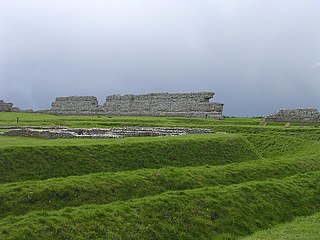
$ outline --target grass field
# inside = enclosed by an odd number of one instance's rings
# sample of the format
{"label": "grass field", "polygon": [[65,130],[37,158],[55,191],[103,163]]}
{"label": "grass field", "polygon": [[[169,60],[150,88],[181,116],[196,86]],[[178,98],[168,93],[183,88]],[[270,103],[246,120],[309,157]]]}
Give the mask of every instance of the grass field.
{"label": "grass field", "polygon": [[[90,127],[100,127],[105,128],[129,126],[169,126],[207,128],[214,130],[216,134],[167,137],[150,137],[119,139],[63,139],[47,140],[35,138],[0,136],[0,239],[246,239],[319,239],[320,187],[320,124],[291,124],[291,128],[284,128],[285,123],[273,123],[260,127],[261,118],[228,118],[224,120],[179,118],[175,117],[66,117],[41,114],[19,113],[0,113],[0,127],[3,132],[9,126],[54,126],[61,125],[79,128]],[[15,121],[19,116],[19,124]]]}
{"label": "grass field", "polygon": [[268,230],[260,231],[252,235],[253,236],[243,238],[242,240],[281,240],[285,239],[296,240],[318,240],[320,237],[320,212],[310,216],[297,218],[291,222],[283,224],[280,224],[275,227]]}

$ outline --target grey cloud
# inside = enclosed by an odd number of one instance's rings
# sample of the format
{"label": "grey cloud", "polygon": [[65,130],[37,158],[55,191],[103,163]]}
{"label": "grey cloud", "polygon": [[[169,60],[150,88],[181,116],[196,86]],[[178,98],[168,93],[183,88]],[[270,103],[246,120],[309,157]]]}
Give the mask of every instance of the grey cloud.
{"label": "grey cloud", "polygon": [[311,66],[311,69],[315,70],[320,71],[320,62],[318,62],[316,63]]}
{"label": "grey cloud", "polygon": [[318,30],[320,1],[285,0],[281,1],[269,0],[220,1],[216,0],[193,1],[189,0],[135,0],[112,1],[88,0],[28,0],[0,1],[0,98],[10,101],[23,108],[48,108],[55,96],[72,95],[95,95],[103,102],[106,95],[117,93],[175,92],[212,90],[216,93],[215,100],[225,102],[225,114],[241,116],[265,115],[283,107],[320,107],[319,98],[320,85],[318,71],[308,71],[320,58],[320,34]]}

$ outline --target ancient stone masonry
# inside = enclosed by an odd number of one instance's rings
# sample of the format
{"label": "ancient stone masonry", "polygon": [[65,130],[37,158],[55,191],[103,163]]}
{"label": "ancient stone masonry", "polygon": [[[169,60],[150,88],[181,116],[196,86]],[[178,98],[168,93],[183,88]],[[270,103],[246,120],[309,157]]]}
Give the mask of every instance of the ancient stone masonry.
{"label": "ancient stone masonry", "polygon": [[19,112],[20,110],[19,108],[15,107],[13,107],[13,103],[7,103],[2,100],[0,100],[0,112]]}
{"label": "ancient stone masonry", "polygon": [[200,92],[198,93],[154,93],[139,95],[114,95],[106,97],[106,102],[103,106],[99,106],[98,103],[97,98],[93,96],[81,96],[59,97],[52,103],[52,107],[49,113],[59,115],[96,115],[119,116],[178,116],[202,118],[212,118],[223,119],[222,111],[223,109],[223,103],[208,102],[213,97],[214,93],[210,92]]}
{"label": "ancient stone masonry", "polygon": [[114,95],[106,97],[106,102],[104,106],[107,115],[130,116],[178,116],[202,118],[213,118],[222,119],[223,103],[218,103],[208,102],[213,97],[214,93],[210,92],[200,92],[198,93],[154,93],[139,95]]}
{"label": "ancient stone masonry", "polygon": [[267,116],[265,119],[268,122],[320,122],[320,114],[317,109],[309,108],[305,109],[283,109],[278,112],[278,113]]}
{"label": "ancient stone masonry", "polygon": [[57,97],[53,103],[51,104],[52,108],[48,111],[48,113],[58,115],[83,115],[87,116],[96,115],[104,115],[102,107],[98,105],[98,102],[96,97],[92,96],[70,96],[68,97]]}
{"label": "ancient stone masonry", "polygon": [[134,137],[157,136],[171,136],[191,134],[208,134],[213,133],[212,131],[207,129],[185,128],[153,127],[155,128],[147,127],[142,128],[140,127],[131,127],[119,128],[103,129],[99,128],[81,129],[75,129],[66,127],[52,128],[45,128],[23,127],[13,129],[6,132],[0,133],[1,135],[10,136],[15,136],[38,137],[47,139],[68,138],[115,138]]}

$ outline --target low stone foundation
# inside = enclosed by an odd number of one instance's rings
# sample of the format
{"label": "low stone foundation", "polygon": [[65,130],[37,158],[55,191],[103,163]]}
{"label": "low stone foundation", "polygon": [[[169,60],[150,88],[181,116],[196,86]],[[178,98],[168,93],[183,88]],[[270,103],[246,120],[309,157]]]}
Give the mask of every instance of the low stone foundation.
{"label": "low stone foundation", "polygon": [[182,128],[160,127],[144,127],[146,128],[138,127],[133,127],[117,128],[105,129],[97,128],[83,129],[61,128],[62,127],[47,129],[39,129],[28,127],[22,127],[18,129],[13,129],[2,133],[2,135],[7,136],[16,136],[37,137],[47,139],[70,138],[115,138],[134,137],[157,136],[173,136],[191,134],[209,134],[214,132],[208,129]]}
{"label": "low stone foundation", "polygon": [[283,109],[278,112],[278,113],[267,116],[265,119],[266,122],[302,122],[300,123],[307,122],[311,122],[309,123],[316,122],[320,122],[320,114],[317,109],[312,108],[308,108],[306,109]]}

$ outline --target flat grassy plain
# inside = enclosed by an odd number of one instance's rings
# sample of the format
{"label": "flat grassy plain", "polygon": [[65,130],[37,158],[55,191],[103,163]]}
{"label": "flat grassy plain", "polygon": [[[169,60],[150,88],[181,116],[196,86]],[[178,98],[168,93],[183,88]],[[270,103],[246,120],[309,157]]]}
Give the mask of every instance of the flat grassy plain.
{"label": "flat grassy plain", "polygon": [[[18,113],[0,113],[0,127],[3,132],[10,126],[66,126],[80,128],[94,127],[105,128],[131,126],[157,126],[209,128],[218,133],[205,135],[193,135],[170,137],[149,137],[118,139],[63,139],[47,140],[36,138],[0,136],[0,239],[268,239],[319,239],[320,187],[320,127],[318,123],[303,125],[294,122],[290,128],[284,128],[285,123],[270,123],[265,126],[260,126],[261,118],[227,118],[223,120],[168,117],[65,117],[42,114]],[[19,124],[15,123],[19,116]]]}

